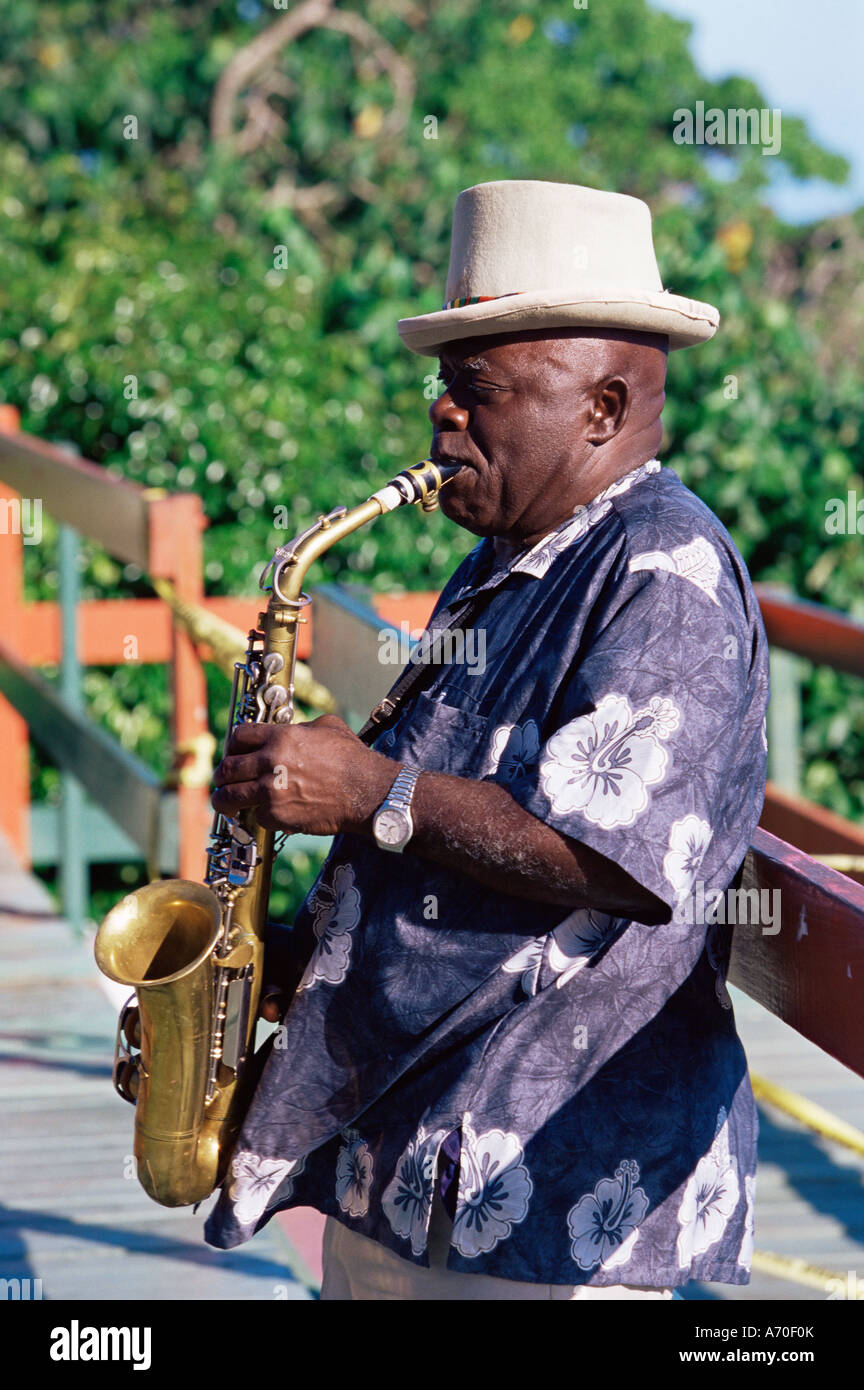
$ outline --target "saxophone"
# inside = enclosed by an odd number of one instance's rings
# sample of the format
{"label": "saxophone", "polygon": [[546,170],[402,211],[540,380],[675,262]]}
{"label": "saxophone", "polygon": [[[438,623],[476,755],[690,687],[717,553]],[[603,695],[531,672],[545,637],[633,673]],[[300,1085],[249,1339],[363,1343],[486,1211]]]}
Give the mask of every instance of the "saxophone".
{"label": "saxophone", "polygon": [[[95,936],[94,951],[98,967],[107,977],[134,990],[119,1017],[113,1071],[115,1090],[136,1106],[134,1149],[138,1179],[152,1200],[171,1208],[205,1200],[222,1181],[250,1097],[250,1060],[254,1048],[275,834],[258,826],[252,811],[241,811],[236,818],[214,815],[203,883],[172,879],[153,882],[123,898],[107,915]],[[376,517],[412,502],[434,511],[440,489],[462,466],[426,460],[402,472],[355,508],[338,507],[273,554],[258,583],[270,598],[250,636],[244,660],[236,664],[226,748],[233,727],[240,722],[290,723],[293,718],[298,625],[310,600],[301,587],[308,569],[332,545]]]}

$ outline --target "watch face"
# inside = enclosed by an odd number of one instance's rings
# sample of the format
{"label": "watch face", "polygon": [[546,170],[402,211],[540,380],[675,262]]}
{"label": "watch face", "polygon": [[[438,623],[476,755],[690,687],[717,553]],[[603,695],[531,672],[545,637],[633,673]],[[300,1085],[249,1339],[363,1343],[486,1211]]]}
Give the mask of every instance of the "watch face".
{"label": "watch face", "polygon": [[407,816],[404,812],[394,808],[381,809],[376,817],[374,823],[374,833],[377,840],[386,846],[398,846],[408,840],[410,831],[410,824]]}

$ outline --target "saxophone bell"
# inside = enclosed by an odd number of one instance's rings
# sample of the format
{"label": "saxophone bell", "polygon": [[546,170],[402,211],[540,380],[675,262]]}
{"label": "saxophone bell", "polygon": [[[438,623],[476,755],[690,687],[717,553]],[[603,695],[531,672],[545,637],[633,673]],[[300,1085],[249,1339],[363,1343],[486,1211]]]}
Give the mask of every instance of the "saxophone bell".
{"label": "saxophone bell", "polygon": [[[114,1071],[115,1090],[137,1107],[134,1150],[140,1182],[151,1197],[166,1206],[185,1205],[207,1197],[218,1179],[218,1148],[202,1119],[203,1087],[214,1024],[213,954],[222,931],[222,910],[217,897],[207,886],[181,880],[156,881],[127,895],[109,913],[98,931],[94,950],[98,967],[106,976],[135,990],[118,1021]],[[171,1058],[171,1085],[163,1084],[154,1038],[160,1051]]]}

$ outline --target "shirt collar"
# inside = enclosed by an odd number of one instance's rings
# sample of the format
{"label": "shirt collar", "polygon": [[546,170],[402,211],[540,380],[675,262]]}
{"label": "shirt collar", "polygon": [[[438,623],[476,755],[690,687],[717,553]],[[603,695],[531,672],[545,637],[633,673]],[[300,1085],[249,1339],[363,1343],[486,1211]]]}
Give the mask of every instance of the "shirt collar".
{"label": "shirt collar", "polygon": [[462,599],[469,593],[496,587],[509,573],[523,573],[535,578],[542,578],[558,555],[582,537],[611,510],[612,499],[626,492],[643,479],[660,471],[661,465],[658,459],[652,459],[616,480],[587,504],[577,506],[571,516],[563,521],[560,526],[537,542],[529,549],[503,556],[496,552],[493,538],[484,538],[470,554],[468,570],[451,602]]}
{"label": "shirt collar", "polygon": [[513,557],[508,566],[510,573],[526,573],[537,578],[543,577],[559,554],[580,539],[611,510],[612,499],[630,490],[633,486],[647,477],[658,472],[661,467],[659,460],[652,459],[613,482],[588,503],[577,506],[571,517],[529,549]]}

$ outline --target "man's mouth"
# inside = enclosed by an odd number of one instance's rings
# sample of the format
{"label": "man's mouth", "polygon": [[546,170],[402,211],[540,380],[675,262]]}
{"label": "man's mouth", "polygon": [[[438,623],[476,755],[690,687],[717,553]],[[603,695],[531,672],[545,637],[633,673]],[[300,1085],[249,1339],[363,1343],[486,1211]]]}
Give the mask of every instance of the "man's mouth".
{"label": "man's mouth", "polygon": [[436,463],[440,463],[456,465],[462,468],[472,468],[473,466],[470,462],[464,459],[442,452],[433,449],[430,455],[431,460]]}

